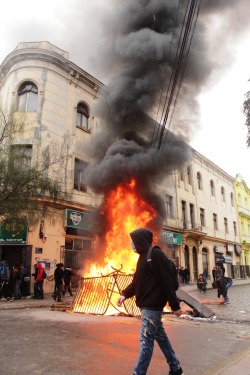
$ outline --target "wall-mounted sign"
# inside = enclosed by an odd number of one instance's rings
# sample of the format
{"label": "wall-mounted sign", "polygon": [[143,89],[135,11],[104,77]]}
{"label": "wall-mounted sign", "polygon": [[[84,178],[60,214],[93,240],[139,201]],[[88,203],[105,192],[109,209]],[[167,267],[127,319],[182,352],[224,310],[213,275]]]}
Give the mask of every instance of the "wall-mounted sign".
{"label": "wall-mounted sign", "polygon": [[37,247],[35,249],[35,254],[42,254],[43,250],[43,248]]}
{"label": "wall-mounted sign", "polygon": [[226,251],[232,253],[234,252],[234,245],[232,244],[226,244]]}
{"label": "wall-mounted sign", "polygon": [[0,245],[21,245],[26,244],[27,240],[27,225],[24,221],[15,219],[17,220],[6,220],[1,224],[0,231]]}
{"label": "wall-mounted sign", "polygon": [[171,244],[180,245],[182,244],[182,234],[168,231],[161,231],[160,240],[163,242]]}
{"label": "wall-mounted sign", "polygon": [[75,211],[70,209],[66,209],[65,212],[65,226],[68,227],[80,229],[90,230],[94,230],[96,229],[94,224],[93,221],[92,215],[88,213],[84,212]]}

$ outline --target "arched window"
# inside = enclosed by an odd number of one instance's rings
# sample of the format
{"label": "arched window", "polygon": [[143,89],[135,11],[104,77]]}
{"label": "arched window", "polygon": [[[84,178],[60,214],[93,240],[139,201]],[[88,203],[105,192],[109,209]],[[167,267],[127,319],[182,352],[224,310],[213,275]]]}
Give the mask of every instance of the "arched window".
{"label": "arched window", "polygon": [[210,185],[211,195],[214,196],[215,196],[214,180],[213,182],[213,180],[210,180]]}
{"label": "arched window", "polygon": [[201,190],[202,190],[202,180],[200,172],[197,172],[197,177],[198,189]]}
{"label": "arched window", "polygon": [[18,90],[18,111],[33,112],[35,112],[37,108],[37,101],[38,89],[36,85],[32,82],[28,81],[23,83]]}
{"label": "arched window", "polygon": [[88,109],[86,105],[82,103],[80,103],[77,105],[77,109],[76,126],[77,126],[85,130],[89,130],[89,113]]}

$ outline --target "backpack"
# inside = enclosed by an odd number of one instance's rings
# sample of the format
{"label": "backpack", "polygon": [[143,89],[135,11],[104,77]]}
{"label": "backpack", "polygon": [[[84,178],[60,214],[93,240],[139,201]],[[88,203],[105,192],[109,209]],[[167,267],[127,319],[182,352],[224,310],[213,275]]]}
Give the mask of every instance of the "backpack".
{"label": "backpack", "polygon": [[43,279],[46,279],[47,275],[44,269],[43,270],[43,276],[42,274]]}
{"label": "backpack", "polygon": [[5,277],[6,275],[6,266],[2,264],[0,266],[0,277],[1,279]]}
{"label": "backpack", "polygon": [[[177,270],[175,265],[163,252],[164,258],[164,265],[170,277],[171,283],[174,290],[175,291],[177,291],[179,287],[177,272]],[[150,247],[147,254],[147,262],[149,266],[151,269],[152,271],[152,252],[155,247],[156,247],[160,248],[157,246],[153,247]]]}

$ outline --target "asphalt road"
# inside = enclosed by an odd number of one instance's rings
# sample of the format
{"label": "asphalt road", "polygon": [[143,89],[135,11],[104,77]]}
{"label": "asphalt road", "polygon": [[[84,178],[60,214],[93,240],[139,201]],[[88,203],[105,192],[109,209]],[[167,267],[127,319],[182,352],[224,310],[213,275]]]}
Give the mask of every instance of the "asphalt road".
{"label": "asphalt road", "polygon": [[[52,311],[48,308],[30,309],[7,310],[0,313],[1,351],[0,374],[5,375],[45,374],[50,375],[125,375],[132,374],[132,370],[137,358],[138,350],[138,336],[140,328],[140,319],[116,316],[98,316]],[[250,331],[249,323],[237,323],[214,319],[210,321],[181,319],[169,314],[164,317],[164,325],[179,359],[185,371],[185,375],[213,375],[218,367],[231,356],[236,356],[249,348],[250,342],[246,333]],[[159,375],[168,374],[168,367],[157,345],[156,344],[148,375]]]}

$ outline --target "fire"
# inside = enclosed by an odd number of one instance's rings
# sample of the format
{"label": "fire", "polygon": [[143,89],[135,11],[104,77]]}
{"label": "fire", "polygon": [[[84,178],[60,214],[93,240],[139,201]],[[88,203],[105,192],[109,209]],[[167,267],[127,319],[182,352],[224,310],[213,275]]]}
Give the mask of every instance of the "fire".
{"label": "fire", "polygon": [[106,245],[105,254],[103,259],[98,259],[98,263],[91,264],[89,273],[84,275],[86,277],[90,277],[109,274],[115,268],[120,269],[122,265],[122,271],[126,273],[134,273],[138,255],[133,252],[130,245],[131,241],[129,234],[132,231],[140,227],[146,227],[151,220],[157,216],[157,214],[154,208],[140,197],[136,191],[136,182],[133,178],[130,183],[119,185],[117,188],[110,192],[106,199],[105,205],[103,210],[103,214],[108,225],[107,226],[109,229],[106,234]]}

